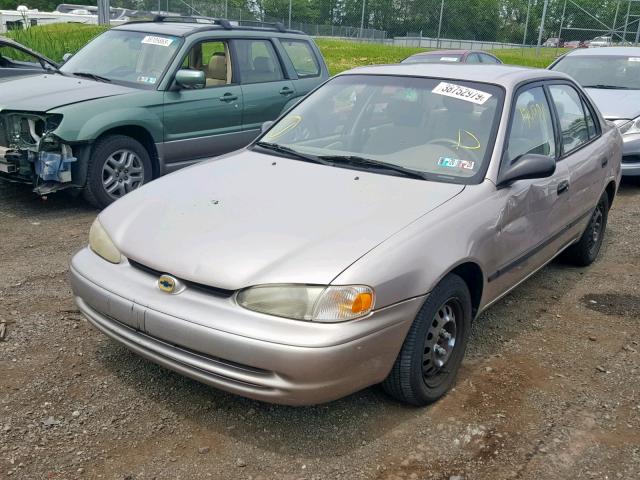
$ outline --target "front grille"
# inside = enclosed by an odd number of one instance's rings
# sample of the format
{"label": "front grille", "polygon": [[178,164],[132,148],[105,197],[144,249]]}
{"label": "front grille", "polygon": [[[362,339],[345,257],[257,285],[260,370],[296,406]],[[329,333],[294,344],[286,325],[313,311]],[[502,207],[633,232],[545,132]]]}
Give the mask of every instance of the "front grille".
{"label": "front grille", "polygon": [[[224,289],[189,281],[188,280],[180,279],[183,282],[190,288],[194,289],[222,298],[229,298],[234,294],[234,290]],[[129,258],[129,262],[133,267],[156,277],[159,277],[164,274],[172,274],[169,272],[162,272],[135,261]]]}
{"label": "front grille", "polygon": [[624,155],[622,159],[622,163],[640,163],[640,155]]}

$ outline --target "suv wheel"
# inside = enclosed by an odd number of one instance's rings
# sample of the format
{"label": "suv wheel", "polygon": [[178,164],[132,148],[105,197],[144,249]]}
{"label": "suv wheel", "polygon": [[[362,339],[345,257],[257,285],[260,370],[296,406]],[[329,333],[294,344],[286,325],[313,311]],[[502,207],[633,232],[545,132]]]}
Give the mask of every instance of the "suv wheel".
{"label": "suv wheel", "polygon": [[93,147],[88,167],[87,180],[84,190],[85,198],[96,207],[103,208],[131,191],[152,180],[152,167],[149,154],[141,143],[130,137],[122,135],[112,135],[100,139]]}
{"label": "suv wheel", "polygon": [[428,297],[415,319],[406,337],[401,350],[390,373],[382,385],[386,392],[398,400],[418,406],[423,406],[433,402],[444,396],[453,385],[466,348],[470,329],[472,315],[471,298],[467,285],[458,275],[450,274],[440,282]]}
{"label": "suv wheel", "polygon": [[569,247],[563,255],[564,259],[570,263],[579,266],[587,266],[595,261],[599,253],[604,238],[608,216],[609,206],[608,196],[605,191],[602,195],[594,211],[586,228],[578,242]]}

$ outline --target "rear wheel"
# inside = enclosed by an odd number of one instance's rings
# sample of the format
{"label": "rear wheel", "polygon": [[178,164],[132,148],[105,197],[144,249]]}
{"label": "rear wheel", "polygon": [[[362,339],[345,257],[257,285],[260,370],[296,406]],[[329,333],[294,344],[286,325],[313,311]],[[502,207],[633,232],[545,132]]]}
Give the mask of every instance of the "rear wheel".
{"label": "rear wheel", "polygon": [[588,266],[596,260],[602,245],[605,233],[608,216],[609,206],[608,196],[605,191],[600,199],[595,209],[592,214],[589,222],[579,241],[570,247],[564,252],[563,257],[568,262],[578,266]]}
{"label": "rear wheel", "polygon": [[112,135],[100,139],[93,148],[89,162],[87,176],[87,180],[84,190],[84,197],[96,207],[103,208],[130,192],[138,188],[152,179],[152,168],[150,156],[145,147],[138,141],[130,137],[122,135]]}
{"label": "rear wheel", "polygon": [[428,297],[415,319],[406,337],[401,350],[390,373],[383,383],[383,387],[388,394],[401,401],[415,405],[422,406],[433,402],[444,396],[453,385],[465,351],[468,339],[472,315],[471,298],[467,285],[458,275],[450,274],[441,281]]}

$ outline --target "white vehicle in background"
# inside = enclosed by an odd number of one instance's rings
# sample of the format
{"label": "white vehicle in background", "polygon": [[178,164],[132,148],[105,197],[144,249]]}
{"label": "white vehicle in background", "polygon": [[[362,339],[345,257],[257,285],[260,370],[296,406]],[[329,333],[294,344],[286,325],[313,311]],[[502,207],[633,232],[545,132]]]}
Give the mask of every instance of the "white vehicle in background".
{"label": "white vehicle in background", "polygon": [[610,47],[613,45],[612,38],[611,36],[598,36],[589,42],[589,48],[602,47]]}

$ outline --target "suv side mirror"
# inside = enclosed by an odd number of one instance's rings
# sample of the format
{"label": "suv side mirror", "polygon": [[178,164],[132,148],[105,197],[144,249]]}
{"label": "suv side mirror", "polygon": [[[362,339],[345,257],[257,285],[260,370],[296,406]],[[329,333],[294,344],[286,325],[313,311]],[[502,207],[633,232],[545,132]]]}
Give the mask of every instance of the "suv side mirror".
{"label": "suv side mirror", "polygon": [[65,63],[74,55],[71,53],[65,53],[62,58],[63,63]]}
{"label": "suv side mirror", "polygon": [[267,131],[274,123],[274,121],[265,121],[261,126],[261,133],[263,133]]}
{"label": "suv side mirror", "polygon": [[509,165],[502,168],[498,175],[498,187],[503,187],[517,180],[540,178],[545,178],[551,176],[555,172],[556,162],[554,158],[549,156],[536,154],[524,154]]}
{"label": "suv side mirror", "polygon": [[193,89],[197,89],[205,87],[206,83],[205,73],[200,70],[195,70],[181,69],[176,73],[175,80],[178,85],[184,88]]}

